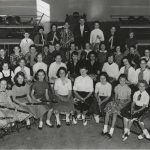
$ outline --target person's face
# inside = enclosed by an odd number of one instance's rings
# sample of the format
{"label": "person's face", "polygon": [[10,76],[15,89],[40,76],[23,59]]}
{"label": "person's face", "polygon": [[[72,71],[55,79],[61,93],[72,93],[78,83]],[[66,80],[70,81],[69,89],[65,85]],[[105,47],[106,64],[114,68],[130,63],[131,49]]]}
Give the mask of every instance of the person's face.
{"label": "person's face", "polygon": [[103,44],[101,44],[101,50],[105,50],[105,45]]}
{"label": "person's face", "polygon": [[112,32],[110,33],[115,33],[116,29],[115,27],[112,27],[110,31]]}
{"label": "person's face", "polygon": [[111,57],[108,57],[108,63],[111,63],[109,64],[113,63],[114,59],[113,60],[113,56],[109,56]]}
{"label": "person's face", "polygon": [[88,43],[86,43],[85,47],[86,49],[90,49],[90,44]]}
{"label": "person's face", "polygon": [[18,47],[14,47],[14,51],[15,53],[19,53],[20,52],[20,48]]}
{"label": "person's face", "polygon": [[9,68],[7,63],[4,63],[3,66],[3,70],[8,70]]}
{"label": "person's face", "polygon": [[61,63],[62,59],[61,56],[57,55],[59,56],[56,56],[55,60],[57,63]]}
{"label": "person's face", "polygon": [[0,50],[0,55],[3,56],[5,55],[5,50],[3,49]]}
{"label": "person's face", "polygon": [[146,67],[146,63],[143,59],[140,63],[140,67],[143,69],[147,68]]}
{"label": "person's face", "polygon": [[66,74],[64,70],[60,70],[59,73],[60,78],[64,78],[66,75]]}
{"label": "person's face", "polygon": [[107,83],[106,82],[106,77],[104,76],[100,76],[100,82],[103,84]]}
{"label": "person's face", "polygon": [[5,91],[7,87],[7,82],[4,80],[3,79],[0,83],[0,87],[1,91]]}
{"label": "person's face", "polygon": [[71,44],[71,50],[73,50],[74,52],[75,48],[75,44]]}
{"label": "person's face", "polygon": [[133,38],[134,37],[134,33],[132,31],[129,35],[130,38]]}
{"label": "person's face", "polygon": [[31,47],[30,49],[31,53],[35,53],[36,51],[35,47]]}
{"label": "person's face", "polygon": [[87,69],[83,68],[81,68],[80,71],[81,76],[83,76],[83,77],[87,75]]}
{"label": "person's face", "polygon": [[44,48],[44,52],[47,53],[48,53],[49,49],[47,46],[45,47]]}
{"label": "person's face", "polygon": [[95,55],[93,54],[90,55],[90,60],[93,61],[91,60],[95,60]]}
{"label": "person's face", "polygon": [[73,61],[77,61],[78,59],[78,55],[73,55],[72,57]]}
{"label": "person's face", "polygon": [[56,51],[59,51],[60,49],[60,45],[58,44],[57,43],[55,47]]}
{"label": "person's face", "polygon": [[99,25],[100,27],[99,23],[95,23],[94,26],[95,29],[99,29]]}
{"label": "person's face", "polygon": [[45,76],[43,72],[39,72],[38,75],[38,77],[39,81],[43,81]]}
{"label": "person's face", "polygon": [[120,46],[118,46],[117,45],[116,50],[117,53],[120,52]]}
{"label": "person's face", "polygon": [[54,24],[52,27],[52,31],[54,31],[55,32],[57,28],[56,27]]}
{"label": "person's face", "polygon": [[30,34],[29,33],[25,33],[24,36],[25,38],[29,38]]}
{"label": "person's face", "polygon": [[145,50],[145,56],[148,57],[150,56],[150,51],[149,50]]}
{"label": "person's face", "polygon": [[64,26],[65,29],[68,29],[70,25],[69,24],[67,21]]}
{"label": "person's face", "polygon": [[19,75],[17,79],[18,83],[21,84],[22,84],[24,80],[23,76],[21,76]]}
{"label": "person's face", "polygon": [[80,25],[84,25],[85,21],[84,19],[80,19]]}
{"label": "person's face", "polygon": [[120,80],[119,81],[121,86],[125,85],[126,81],[126,79],[124,78],[120,78]]}
{"label": "person's face", "polygon": [[21,60],[19,64],[21,66],[19,67],[24,67],[25,65],[25,61],[23,60]]}
{"label": "person's face", "polygon": [[123,59],[123,62],[124,66],[128,66],[129,64],[128,60],[127,59]]}
{"label": "person's face", "polygon": [[44,29],[43,31],[43,29],[39,29],[39,33],[43,34]]}
{"label": "person's face", "polygon": [[145,91],[146,88],[144,83],[140,83],[139,85],[139,89],[141,92]]}
{"label": "person's face", "polygon": [[135,50],[133,47],[130,47],[130,53],[133,54],[134,54]]}
{"label": "person's face", "polygon": [[38,55],[37,57],[37,61],[40,62],[42,62],[42,55]]}

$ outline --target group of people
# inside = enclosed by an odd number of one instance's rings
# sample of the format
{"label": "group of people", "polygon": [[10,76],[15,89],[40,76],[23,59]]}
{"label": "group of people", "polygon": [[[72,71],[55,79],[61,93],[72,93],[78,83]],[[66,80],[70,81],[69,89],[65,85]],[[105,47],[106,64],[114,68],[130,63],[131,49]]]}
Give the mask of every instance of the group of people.
{"label": "group of people", "polygon": [[[54,112],[55,116],[57,129],[61,127],[60,113],[65,114],[66,125],[77,124],[78,120],[82,119],[84,127],[87,125],[87,115],[93,115],[96,123],[100,123],[100,118],[104,118],[104,127],[102,131],[102,135],[112,138],[117,118],[117,116],[122,116],[124,124],[123,141],[127,139],[130,134],[130,129],[134,120],[138,121],[143,133],[138,136],[138,139],[143,139],[144,137],[150,140],[150,135],[145,125],[145,117],[146,119],[150,116],[149,103],[149,96],[150,92],[149,88],[150,74],[150,52],[147,48],[145,51],[145,56],[140,56],[137,50],[137,42],[132,31],[129,35],[129,38],[126,43],[124,53],[118,44],[116,34],[116,28],[112,27],[110,31],[110,37],[105,41],[104,35],[100,28],[100,24],[96,21],[94,24],[95,29],[90,32],[85,24],[85,20],[81,17],[79,27],[73,31],[69,30],[69,24],[67,21],[60,31],[62,32],[57,31],[57,25],[53,24],[50,33],[49,32],[46,39],[43,33],[43,27],[39,27],[39,32],[32,41],[29,37],[29,32],[24,34],[25,38],[21,41],[20,46],[16,45],[13,49],[14,52],[9,56],[7,55],[7,51],[1,47],[0,52],[0,127],[2,128],[8,126],[16,121],[20,121],[25,120],[27,129],[31,128],[30,118],[33,117],[39,120],[38,128],[42,130],[43,126],[44,115],[46,114],[46,125],[51,128],[54,126],[51,120],[51,117]],[[108,130],[108,125],[110,116],[113,116],[110,130]]]}

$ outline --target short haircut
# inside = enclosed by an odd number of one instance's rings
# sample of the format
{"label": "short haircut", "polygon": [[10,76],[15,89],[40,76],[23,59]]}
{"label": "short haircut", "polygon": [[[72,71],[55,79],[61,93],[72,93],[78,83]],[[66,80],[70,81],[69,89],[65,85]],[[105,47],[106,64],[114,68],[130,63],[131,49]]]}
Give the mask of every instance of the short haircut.
{"label": "short haircut", "polygon": [[146,88],[148,88],[148,84],[146,80],[140,80],[138,83],[138,88],[141,82],[142,83],[144,84]]}
{"label": "short haircut", "polygon": [[100,82],[100,77],[103,76],[105,76],[107,83],[109,81],[109,77],[107,73],[105,72],[101,72],[99,76],[98,75],[98,79]]}
{"label": "short haircut", "polygon": [[[17,80],[19,76],[22,76],[24,80],[25,79],[25,74],[21,71],[19,72],[15,75],[14,80],[15,84],[18,84],[18,80]],[[26,81],[24,81],[24,82],[25,82]]]}
{"label": "short haircut", "polygon": [[56,74],[58,78],[60,78],[60,74],[59,76],[61,70],[63,70],[65,73],[65,77],[67,74],[68,73],[66,68],[64,67],[60,67],[57,72],[57,74]]}
{"label": "short haircut", "polygon": [[126,74],[120,74],[119,78],[118,79],[119,81],[122,77],[123,78],[127,80],[127,78]]}
{"label": "short haircut", "polygon": [[39,80],[38,75],[41,71],[42,73],[43,71],[44,77],[45,75],[44,80],[46,80],[46,73],[43,69],[39,69],[35,74],[34,78],[35,80]]}

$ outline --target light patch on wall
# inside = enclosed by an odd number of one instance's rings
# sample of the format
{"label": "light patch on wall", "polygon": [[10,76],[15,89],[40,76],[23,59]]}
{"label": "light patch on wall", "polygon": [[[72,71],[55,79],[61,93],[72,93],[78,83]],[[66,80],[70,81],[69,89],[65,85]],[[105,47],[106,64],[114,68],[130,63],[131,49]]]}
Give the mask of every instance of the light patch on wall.
{"label": "light patch on wall", "polygon": [[105,8],[104,9],[104,4],[103,3],[101,4],[98,2],[93,3],[95,2],[91,3],[91,8],[89,14],[91,19],[98,18],[102,17],[103,12]]}
{"label": "light patch on wall", "polygon": [[[44,14],[42,19],[41,22],[44,26],[44,29],[46,30],[44,30],[46,33],[49,32],[50,20],[51,20],[50,11],[50,3],[46,2],[43,0],[36,0],[37,15],[37,16],[42,16],[42,14]],[[39,18],[41,17],[37,17]]]}

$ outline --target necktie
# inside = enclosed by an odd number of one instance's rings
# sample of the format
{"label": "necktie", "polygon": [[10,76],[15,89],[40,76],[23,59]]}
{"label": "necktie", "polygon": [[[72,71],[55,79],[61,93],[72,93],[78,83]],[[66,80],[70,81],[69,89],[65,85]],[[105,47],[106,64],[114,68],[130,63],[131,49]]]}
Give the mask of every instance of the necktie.
{"label": "necktie", "polygon": [[111,40],[111,44],[110,49],[114,48],[113,47],[113,40],[114,36],[112,36]]}
{"label": "necktie", "polygon": [[126,68],[125,66],[124,73],[126,76],[128,80],[128,76],[129,68]]}
{"label": "necktie", "polygon": [[139,81],[143,80],[143,72],[145,71],[141,70],[138,76],[138,81]]}
{"label": "necktie", "polygon": [[44,45],[44,41],[43,34],[41,34],[42,42],[43,46]]}
{"label": "necktie", "polygon": [[140,93],[137,98],[138,101],[140,101],[142,95],[140,94],[142,93]]}
{"label": "necktie", "polygon": [[26,39],[27,44],[28,42],[28,40]]}

